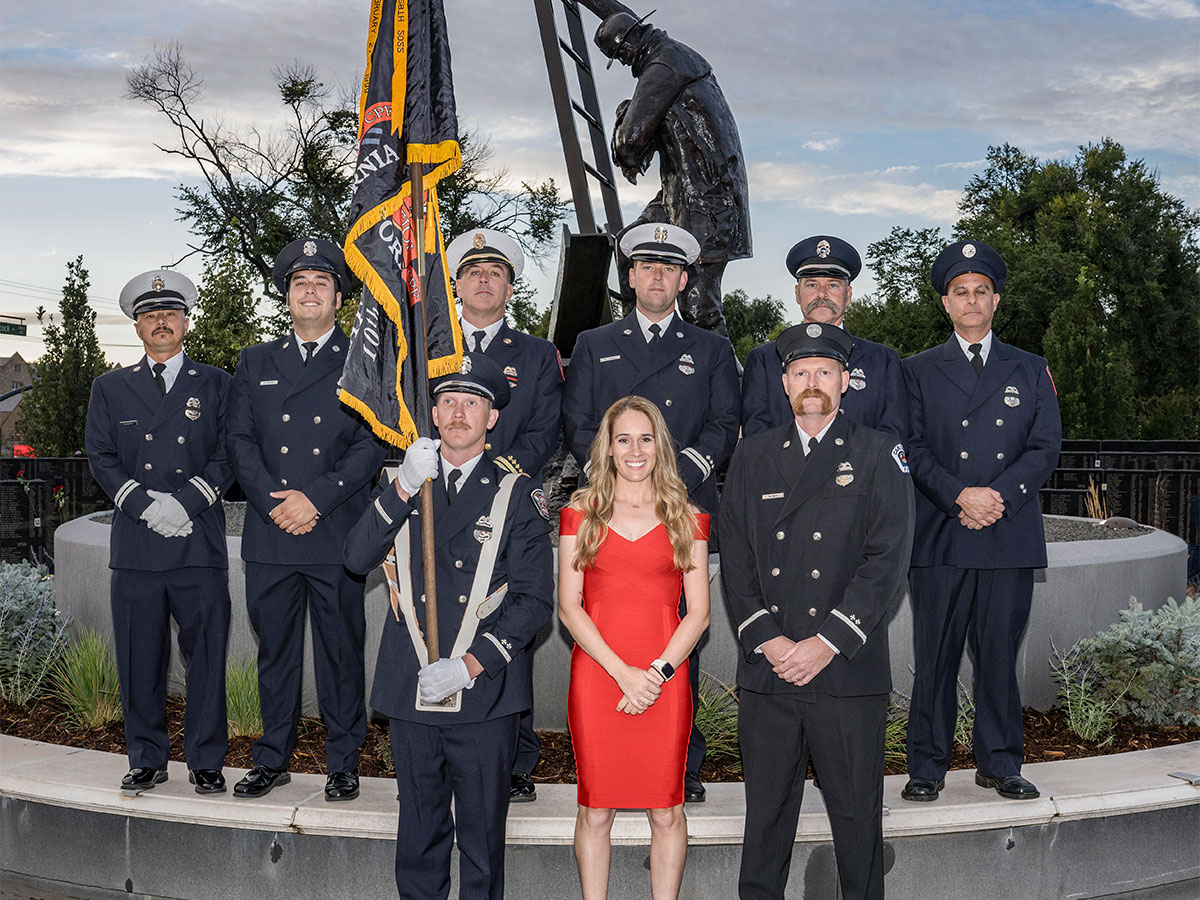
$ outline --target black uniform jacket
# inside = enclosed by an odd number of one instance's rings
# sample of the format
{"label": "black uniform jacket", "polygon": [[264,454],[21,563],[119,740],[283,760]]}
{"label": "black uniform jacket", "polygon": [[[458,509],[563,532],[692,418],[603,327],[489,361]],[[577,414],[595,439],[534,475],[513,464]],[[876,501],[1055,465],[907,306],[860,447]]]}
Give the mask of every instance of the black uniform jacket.
{"label": "black uniform jacket", "polygon": [[[943,565],[979,569],[1045,567],[1047,559],[1038,493],[1057,465],[1061,443],[1061,424],[1056,394],[1046,360],[994,339],[983,373],[977,376],[953,334],[945,344],[905,359],[903,366],[909,398],[910,438],[907,447],[915,486],[917,527],[912,566]],[[956,500],[963,487],[989,486],[1002,495],[1006,513],[997,523],[981,530],[971,530],[959,524]]]}
{"label": "black uniform jacket", "polygon": [[488,436],[488,446],[495,456],[502,456],[535,478],[558,446],[564,377],[557,348],[549,341],[522,333],[504,323],[483,352],[500,366],[510,384],[510,399],[496,425]]}
{"label": "black uniform jacket", "polygon": [[[902,442],[906,441],[907,424],[907,399],[899,356],[895,350],[882,344],[852,336],[852,349],[847,369],[850,374],[850,384],[841,401],[841,411],[850,420],[866,427],[890,433]],[[746,359],[742,382],[742,421],[743,437],[748,437],[795,420],[782,384],[781,367],[774,340],[751,349]]]}
{"label": "black uniform jacket", "polygon": [[[110,543],[110,567],[147,571],[166,571],[185,566],[228,567],[224,511],[219,499],[233,481],[225,450],[225,417],[230,376],[222,370],[185,358],[175,381],[165,397],[161,396],[146,359],[135,365],[105,373],[93,382],[86,423],[85,442],[93,476],[116,506]],[[165,538],[150,529],[139,517],[152,502],[148,489],[172,494],[183,506],[193,523],[193,533],[186,537]]]}
{"label": "black uniform jacket", "polygon": [[[230,464],[249,502],[242,541],[242,559],[255,562],[304,565],[341,564],[343,537],[369,502],[371,481],[383,463],[385,450],[366,425],[338,399],[338,385],[350,340],[337,328],[324,346],[306,367],[293,334],[243,350],[231,385],[227,437]],[[314,530],[304,535],[289,535],[270,520],[269,512],[282,501],[269,494],[289,489],[302,490],[321,514]]]}
{"label": "black uniform jacket", "polygon": [[[902,594],[913,533],[913,491],[902,448],[891,435],[858,426],[843,416],[836,418],[806,462],[794,422],[743,441],[735,454],[726,478],[720,531],[721,574],[725,599],[743,651],[738,664],[738,685],[760,693],[795,692],[850,696],[888,692],[891,686],[886,614]],[[807,686],[794,686],[780,679],[757,647],[781,634],[796,642],[820,634],[840,651]]]}
{"label": "black uniform jacket", "polygon": [[568,368],[563,410],[567,445],[582,467],[587,461],[590,447],[604,413],[617,400],[629,395],[638,395],[655,402],[663,414],[677,448],[679,473],[693,501],[707,512],[717,513],[716,469],[726,461],[738,438],[740,402],[735,358],[728,339],[686,323],[676,314],[655,348],[648,347],[635,315],[579,334]]}
{"label": "black uniform jacket", "polygon": [[[522,474],[514,489],[504,524],[485,521],[504,472],[485,454],[459,488],[454,504],[448,504],[442,477],[434,481],[434,504],[440,657],[449,657],[459,632],[483,543],[480,539],[502,541],[489,586],[489,594],[508,584],[503,601],[480,621],[469,649],[485,670],[464,693],[462,709],[458,713],[419,712],[414,708],[419,662],[405,623],[387,609],[370,704],[374,709],[391,718],[442,725],[457,722],[477,722],[520,712],[532,706],[531,642],[552,615],[554,598],[552,553],[544,499],[538,481]],[[404,502],[390,483],[382,486],[345,541],[345,566],[364,574],[383,562],[400,528],[409,521],[411,579],[417,620],[424,633],[424,575],[419,497]]]}

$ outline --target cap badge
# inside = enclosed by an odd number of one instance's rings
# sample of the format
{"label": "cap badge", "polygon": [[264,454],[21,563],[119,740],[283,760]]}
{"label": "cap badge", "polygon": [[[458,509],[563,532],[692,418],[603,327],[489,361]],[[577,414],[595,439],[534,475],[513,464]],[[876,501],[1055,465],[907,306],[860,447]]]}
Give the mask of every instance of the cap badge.
{"label": "cap badge", "polygon": [[156,275],[152,280],[151,284],[152,290],[159,292],[163,291],[165,287],[165,282],[161,276]]}
{"label": "cap badge", "polygon": [[464,354],[462,358],[462,362],[460,368],[460,373],[465,375],[471,372],[472,365],[470,357],[468,355]]}
{"label": "cap badge", "polygon": [[973,258],[976,254],[976,248],[973,244],[967,243],[962,248],[962,255],[966,258]]}
{"label": "cap badge", "polygon": [[312,257],[316,255],[317,251],[317,246],[315,241],[309,240],[304,243],[302,250],[305,256]]}
{"label": "cap badge", "polygon": [[655,229],[653,236],[654,240],[659,243],[663,243],[666,242],[668,235],[666,228],[660,226]]}
{"label": "cap badge", "polygon": [[827,240],[821,240],[817,245],[816,252],[818,257],[824,259],[830,255],[831,247]]}
{"label": "cap badge", "polygon": [[815,323],[812,323],[807,326],[805,334],[810,338],[816,338],[820,337],[822,333],[822,329],[820,325]]}
{"label": "cap badge", "polygon": [[472,245],[474,249],[483,249],[486,245],[486,237],[481,233],[476,232],[472,239]]}

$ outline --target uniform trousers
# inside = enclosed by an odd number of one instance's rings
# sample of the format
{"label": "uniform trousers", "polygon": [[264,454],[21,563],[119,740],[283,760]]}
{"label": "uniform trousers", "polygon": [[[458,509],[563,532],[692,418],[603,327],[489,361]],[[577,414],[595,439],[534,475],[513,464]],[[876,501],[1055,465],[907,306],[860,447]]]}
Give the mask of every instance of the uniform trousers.
{"label": "uniform trousers", "polygon": [[[390,718],[389,722],[399,805],[396,859],[396,881],[400,900],[445,900],[449,895],[451,850],[456,841],[460,852],[458,887],[460,900],[502,900],[504,893],[504,866],[506,819],[509,806],[510,780],[519,726],[519,713],[476,723],[432,725]],[[453,797],[455,816],[450,815]]]}
{"label": "uniform trousers", "polygon": [[339,565],[292,566],[249,562],[245,563],[248,614],[259,641],[258,674],[264,733],[252,746],[253,763],[277,770],[287,769],[296,743],[297,727],[301,711],[304,642],[306,611],[311,615],[314,673],[320,710],[327,728],[326,766],[329,771],[347,771],[358,767],[359,749],[366,737],[364,581]]}
{"label": "uniform trousers", "polygon": [[964,643],[968,641],[973,664],[973,694],[975,706],[973,744],[978,773],[992,778],[1020,773],[1023,756],[1023,722],[1016,668],[1017,654],[1030,611],[1034,569],[963,569],[950,566],[912,567],[909,576],[913,608],[915,673],[907,740],[909,776],[938,781],[949,768],[957,709],[957,679]]}
{"label": "uniform trousers", "polygon": [[739,900],[782,900],[788,878],[809,759],[820,769],[822,795],[830,823],[842,896],[847,900],[880,900],[884,895],[882,816],[884,737],[888,698],[886,694],[844,697],[821,694],[764,694],[740,689],[738,733],[743,764],[746,802],[745,829],[739,881]]}
{"label": "uniform trousers", "polygon": [[541,743],[533,725],[532,710],[528,710],[520,714],[520,726],[515,759],[512,769],[513,773],[520,773],[531,775],[540,758]]}
{"label": "uniform trousers", "polygon": [[129,766],[165,769],[169,758],[169,740],[165,714],[171,634],[170,619],[174,618],[178,626],[178,643],[185,668],[186,706],[183,741],[189,769],[221,769],[226,754],[228,725],[226,712],[225,663],[230,617],[230,600],[227,568],[193,566],[166,571],[111,570],[110,597]]}

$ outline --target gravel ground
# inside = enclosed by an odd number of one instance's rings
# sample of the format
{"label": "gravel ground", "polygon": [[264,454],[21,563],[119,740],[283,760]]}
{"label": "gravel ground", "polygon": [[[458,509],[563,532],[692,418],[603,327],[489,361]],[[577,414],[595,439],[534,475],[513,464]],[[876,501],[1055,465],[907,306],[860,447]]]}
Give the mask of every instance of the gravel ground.
{"label": "gravel ground", "polygon": [[[1047,542],[1094,540],[1106,540],[1133,537],[1148,533],[1154,529],[1146,526],[1139,526],[1135,528],[1112,528],[1099,525],[1088,520],[1057,517],[1044,517]],[[224,503],[227,526],[227,535],[238,536],[242,534],[245,511],[245,503]],[[95,521],[108,524],[112,522],[112,513],[95,516]]]}

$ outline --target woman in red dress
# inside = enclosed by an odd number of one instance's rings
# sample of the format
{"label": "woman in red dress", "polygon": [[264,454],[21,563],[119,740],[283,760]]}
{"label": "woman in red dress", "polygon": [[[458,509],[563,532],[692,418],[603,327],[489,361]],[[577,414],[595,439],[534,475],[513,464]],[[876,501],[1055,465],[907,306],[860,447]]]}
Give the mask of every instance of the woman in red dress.
{"label": "woman in red dress", "polygon": [[[692,715],[687,659],[710,621],[707,558],[708,517],[691,507],[678,472],[670,433],[655,403],[640,397],[625,397],[607,410],[590,451],[590,484],[576,493],[561,515],[559,554],[559,616],[574,638],[568,702],[568,719],[577,762],[579,807],[574,842],[584,900],[602,900],[607,896],[612,822],[618,808],[646,808],[651,830],[650,861],[653,900],[673,900],[678,894],[688,846],[683,803],[684,768]],[[679,618],[680,589],[685,594],[687,614]]]}

